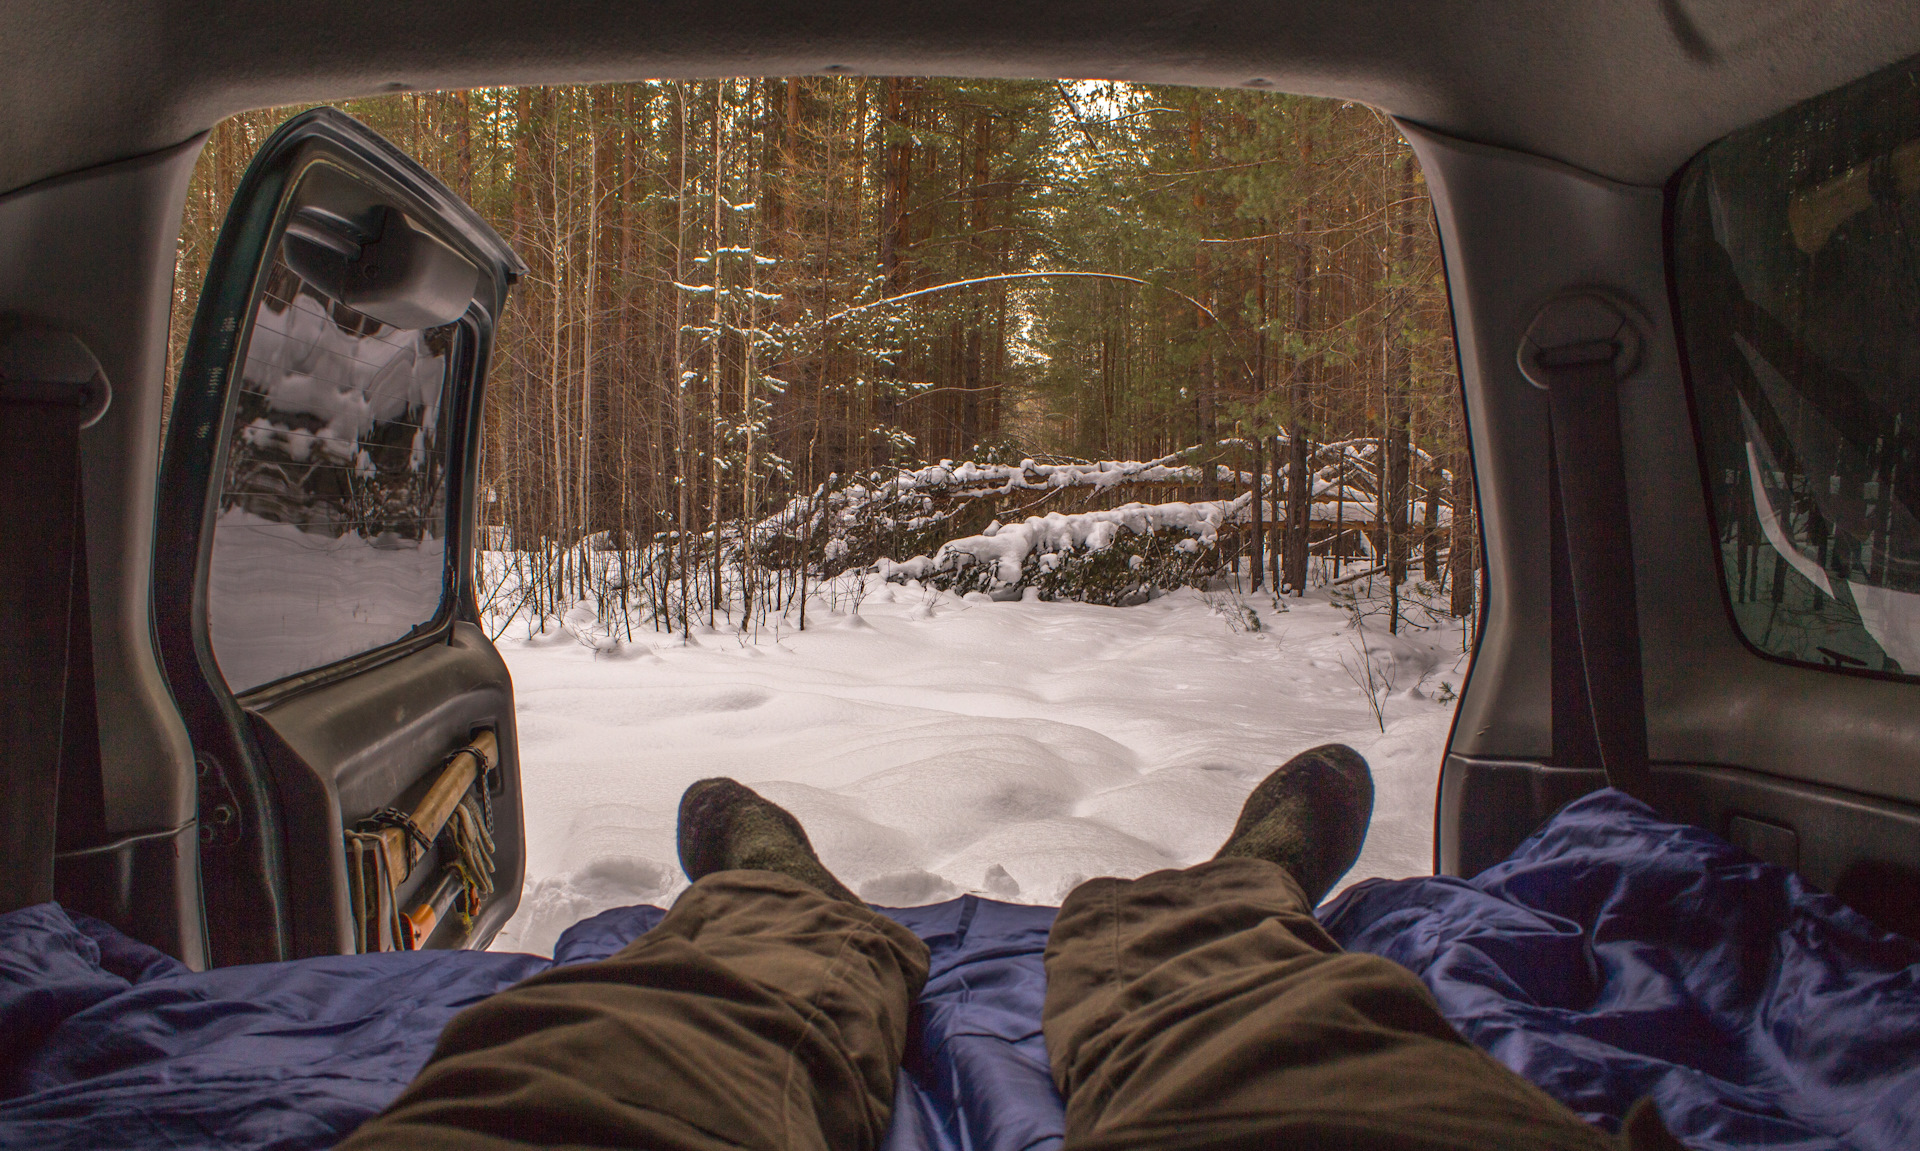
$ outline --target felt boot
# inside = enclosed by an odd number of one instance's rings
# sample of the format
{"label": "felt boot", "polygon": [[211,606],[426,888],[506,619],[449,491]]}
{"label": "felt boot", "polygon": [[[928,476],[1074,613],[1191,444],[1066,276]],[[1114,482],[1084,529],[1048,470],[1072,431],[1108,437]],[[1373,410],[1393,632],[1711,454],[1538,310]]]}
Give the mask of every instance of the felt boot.
{"label": "felt boot", "polygon": [[1233,832],[1214,858],[1242,857],[1263,859],[1285,868],[1301,885],[1311,905],[1317,905],[1357,859],[1365,839],[1373,807],[1373,784],[1367,763],[1357,752],[1343,744],[1329,744],[1300,753],[1270,774],[1249,796]]}
{"label": "felt boot", "polygon": [[683,871],[693,881],[722,870],[760,870],[778,872],[806,883],[829,896],[861,907],[866,905],[834,877],[819,860],[802,826],[793,815],[732,779],[722,777],[697,781],[684,792],[679,808],[677,844]]}

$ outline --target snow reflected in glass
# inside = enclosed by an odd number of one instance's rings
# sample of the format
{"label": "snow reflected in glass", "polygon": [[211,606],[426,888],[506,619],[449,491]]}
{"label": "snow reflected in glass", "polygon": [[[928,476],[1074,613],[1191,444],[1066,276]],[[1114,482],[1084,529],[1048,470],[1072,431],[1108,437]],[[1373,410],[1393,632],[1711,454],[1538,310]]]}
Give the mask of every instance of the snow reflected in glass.
{"label": "snow reflected in glass", "polygon": [[439,617],[445,586],[447,390],[455,325],[411,332],[382,324],[318,293],[276,259],[250,334],[237,402],[229,425],[228,460],[215,521],[208,591],[208,619],[214,655],[230,687],[238,692],[321,667],[404,638]]}

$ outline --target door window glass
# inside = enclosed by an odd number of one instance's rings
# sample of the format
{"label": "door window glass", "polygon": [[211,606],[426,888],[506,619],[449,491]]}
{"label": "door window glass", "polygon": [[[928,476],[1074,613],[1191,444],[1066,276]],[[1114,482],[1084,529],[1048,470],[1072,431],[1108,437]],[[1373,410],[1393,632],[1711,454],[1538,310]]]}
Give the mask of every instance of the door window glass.
{"label": "door window glass", "polygon": [[447,571],[446,453],[454,347],[462,332],[457,323],[416,330],[383,324],[331,298],[276,255],[248,337],[235,405],[228,426],[227,460],[214,525],[208,588],[208,621],[214,655],[231,689],[240,692],[389,644],[436,623],[441,614]]}
{"label": "door window glass", "polygon": [[1749,642],[1770,655],[1831,668],[1920,675],[1920,60],[1912,60],[1794,108],[1710,146],[1681,176],[1676,192],[1672,242],[1681,321],[1731,614]]}

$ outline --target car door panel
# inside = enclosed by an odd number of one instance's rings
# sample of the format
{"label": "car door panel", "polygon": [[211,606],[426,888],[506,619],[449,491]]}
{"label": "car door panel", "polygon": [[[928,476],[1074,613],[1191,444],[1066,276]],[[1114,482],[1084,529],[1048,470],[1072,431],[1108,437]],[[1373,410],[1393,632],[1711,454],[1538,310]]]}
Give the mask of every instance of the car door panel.
{"label": "car door panel", "polygon": [[[502,749],[489,786],[496,843],[494,885],[504,893],[517,892],[524,866],[513,701],[505,666],[484,633],[469,623],[456,623],[449,641],[426,646],[358,675],[276,699],[242,700],[288,814],[288,858],[295,952],[306,955],[353,950],[353,933],[341,831],[383,807],[409,808],[450,752],[466,744],[477,730],[493,730]],[[397,895],[404,906],[447,861],[442,844],[409,872]],[[490,938],[513,910],[510,898],[490,904],[473,925],[472,939]],[[460,941],[451,933],[436,933],[438,944]]]}
{"label": "car door panel", "polygon": [[[320,108],[289,120],[264,146],[240,184],[207,274],[182,371],[162,472],[154,604],[166,672],[194,745],[207,919],[214,963],[252,962],[355,949],[344,834],[375,813],[396,826],[443,761],[482,729],[494,732],[500,748],[482,785],[493,822],[495,893],[463,932],[437,931],[439,945],[483,945],[518,899],[521,840],[509,673],[474,622],[471,524],[481,395],[496,320],[522,264],[480,218],[392,146],[340,112]],[[447,862],[434,846],[387,896],[406,898]]]}

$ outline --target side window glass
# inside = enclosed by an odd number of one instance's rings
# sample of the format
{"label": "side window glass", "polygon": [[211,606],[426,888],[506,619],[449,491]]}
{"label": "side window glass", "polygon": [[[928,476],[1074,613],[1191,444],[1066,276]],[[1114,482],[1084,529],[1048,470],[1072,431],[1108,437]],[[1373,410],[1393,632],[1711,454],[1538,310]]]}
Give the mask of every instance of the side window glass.
{"label": "side window glass", "polygon": [[448,510],[447,455],[456,351],[466,335],[458,322],[425,327],[384,322],[343,303],[312,269],[327,253],[303,252],[292,228],[274,254],[244,347],[226,433],[226,465],[218,496],[207,585],[207,618],[214,655],[232,691],[241,692],[365,652],[438,626],[446,603]]}
{"label": "side window glass", "polygon": [[1746,640],[1769,655],[1830,668],[1920,676],[1920,60],[1913,60],[1806,103],[1712,145],[1683,172],[1676,190],[1672,234],[1681,323],[1731,612]]}

